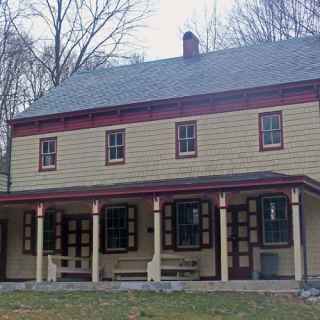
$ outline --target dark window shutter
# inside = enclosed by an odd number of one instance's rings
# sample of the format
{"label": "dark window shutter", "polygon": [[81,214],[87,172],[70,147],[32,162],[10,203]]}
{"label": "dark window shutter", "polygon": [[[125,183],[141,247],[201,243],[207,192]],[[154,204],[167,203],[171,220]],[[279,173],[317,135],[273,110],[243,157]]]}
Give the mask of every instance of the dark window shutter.
{"label": "dark window shutter", "polygon": [[138,247],[138,238],[137,240],[138,232],[138,216],[137,207],[129,204],[128,209],[128,250],[131,251],[136,251]]}
{"label": "dark window shutter", "polygon": [[210,201],[203,200],[205,201],[201,201],[201,247],[204,248],[211,248],[212,246],[212,210]]}
{"label": "dark window shutter", "polygon": [[174,214],[174,205],[171,203],[166,203],[163,205],[162,216],[162,231],[163,229],[162,236],[162,241],[163,249],[166,250],[170,250],[175,248],[175,229],[174,227],[175,223]]}
{"label": "dark window shutter", "polygon": [[35,254],[36,242],[36,213],[33,209],[32,211],[28,211],[24,212],[23,223],[23,254]]}
{"label": "dark window shutter", "polygon": [[55,228],[55,252],[58,253],[62,253],[62,227],[63,211],[59,210],[56,211]]}

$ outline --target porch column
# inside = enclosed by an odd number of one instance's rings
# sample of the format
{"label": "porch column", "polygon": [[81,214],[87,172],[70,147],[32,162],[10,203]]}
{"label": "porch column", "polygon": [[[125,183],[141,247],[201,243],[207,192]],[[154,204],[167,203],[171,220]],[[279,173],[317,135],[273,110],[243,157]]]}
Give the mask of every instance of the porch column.
{"label": "porch column", "polygon": [[43,222],[44,216],[44,205],[41,201],[37,206],[37,212],[36,210],[37,220],[37,246],[36,267],[36,282],[40,283],[41,282],[43,281],[43,232],[44,234],[43,228],[44,220]]}
{"label": "porch column", "polygon": [[292,218],[293,224],[293,234],[294,256],[294,262],[295,280],[297,281],[301,281],[302,279],[302,257],[301,234],[300,211],[300,192],[299,188],[292,188],[291,193]]}
{"label": "porch column", "polygon": [[219,197],[220,219],[220,238],[221,244],[220,242],[221,250],[221,280],[223,281],[227,281],[229,280],[228,269],[228,261],[227,230],[227,211],[226,194],[225,192],[221,192],[220,194],[219,192]]}
{"label": "porch column", "polygon": [[153,202],[154,225],[154,255],[152,261],[148,263],[147,271],[148,275],[148,281],[157,281],[155,282],[161,281],[161,227],[160,204],[160,198],[158,197],[154,197]]}
{"label": "porch column", "polygon": [[92,241],[92,282],[98,282],[99,280],[99,228],[100,230],[99,223],[99,218],[100,214],[99,209],[99,200],[93,200],[92,207],[93,226]]}

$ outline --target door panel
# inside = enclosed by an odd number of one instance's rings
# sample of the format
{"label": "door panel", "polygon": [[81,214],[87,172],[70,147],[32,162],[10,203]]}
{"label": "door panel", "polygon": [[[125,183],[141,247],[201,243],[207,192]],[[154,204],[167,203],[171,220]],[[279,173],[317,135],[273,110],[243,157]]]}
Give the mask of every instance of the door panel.
{"label": "door panel", "polygon": [[[91,220],[89,215],[66,215],[64,218],[64,224],[63,222],[64,230],[64,255],[72,257],[90,257],[91,253]],[[76,262],[70,261],[67,265],[73,268],[88,268],[90,263],[84,262]]]}
{"label": "door panel", "polygon": [[1,220],[0,221],[0,281],[4,281],[6,278],[6,273],[7,255],[7,221]]}
{"label": "door panel", "polygon": [[227,219],[228,227],[228,253],[229,273],[230,279],[250,279],[250,270],[251,252],[249,242],[249,226],[248,213],[245,205],[241,205],[239,206],[230,206],[228,209]]}

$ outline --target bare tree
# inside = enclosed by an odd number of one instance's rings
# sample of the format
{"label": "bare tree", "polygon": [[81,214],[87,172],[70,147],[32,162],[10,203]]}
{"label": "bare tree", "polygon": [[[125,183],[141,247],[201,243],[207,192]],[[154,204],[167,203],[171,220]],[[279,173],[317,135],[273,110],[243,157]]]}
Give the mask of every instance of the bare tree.
{"label": "bare tree", "polygon": [[[82,68],[91,69],[107,64],[114,57],[124,56],[123,52],[124,46],[128,45],[137,30],[143,26],[143,22],[150,12],[149,0],[57,0],[53,1],[45,0],[32,0],[25,11],[30,23],[43,26],[44,30],[43,35],[32,43],[26,43],[35,60],[42,65],[49,75],[53,86],[57,86],[67,77]],[[21,25],[14,23],[17,32],[21,35]]]}
{"label": "bare tree", "polygon": [[228,40],[231,46],[242,46],[260,42],[273,41],[299,37],[311,34],[318,33],[320,24],[320,20],[306,8],[305,3],[314,1],[300,0],[237,0],[231,12],[228,22]]}
{"label": "bare tree", "polygon": [[214,0],[212,8],[209,8],[206,4],[200,13],[198,12],[188,19],[186,21],[182,29],[180,29],[180,33],[184,33],[186,30],[190,30],[199,38],[200,52],[205,53],[212,51],[223,48],[227,45],[224,40],[224,27],[221,19],[219,19],[217,11],[217,0]]}

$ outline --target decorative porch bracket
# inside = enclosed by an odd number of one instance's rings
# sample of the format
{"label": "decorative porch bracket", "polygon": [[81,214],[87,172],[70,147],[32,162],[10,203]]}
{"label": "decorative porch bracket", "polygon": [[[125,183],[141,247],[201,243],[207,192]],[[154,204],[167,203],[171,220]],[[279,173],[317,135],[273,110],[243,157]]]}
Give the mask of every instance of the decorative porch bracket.
{"label": "decorative porch bracket", "polygon": [[43,281],[43,237],[44,211],[44,206],[43,202],[39,202],[41,203],[38,203],[36,212],[37,218],[37,246],[36,267],[36,282],[40,283],[41,282]]}
{"label": "decorative porch bracket", "polygon": [[92,235],[92,282],[98,282],[99,280],[99,228],[100,230],[99,223],[99,217],[100,213],[99,206],[99,200],[93,200],[92,205],[92,216],[93,220],[92,221],[93,223],[92,228],[93,226]]}
{"label": "decorative porch bracket", "polygon": [[227,236],[227,205],[226,194],[225,192],[221,192],[220,194],[219,192],[219,197],[220,219],[220,230],[221,240],[220,238],[221,244],[221,280],[225,282],[229,280],[228,267],[228,257]]}
{"label": "decorative porch bracket", "polygon": [[147,275],[148,281],[154,281],[158,282],[161,281],[161,231],[160,202],[160,198],[158,197],[154,197],[153,200],[154,222],[154,255],[152,261],[148,263],[147,268]]}
{"label": "decorative porch bracket", "polygon": [[300,192],[299,188],[292,188],[291,193],[292,218],[293,228],[293,234],[294,256],[294,264],[295,280],[297,281],[301,281],[302,279],[302,254],[301,237],[301,233],[300,210]]}

